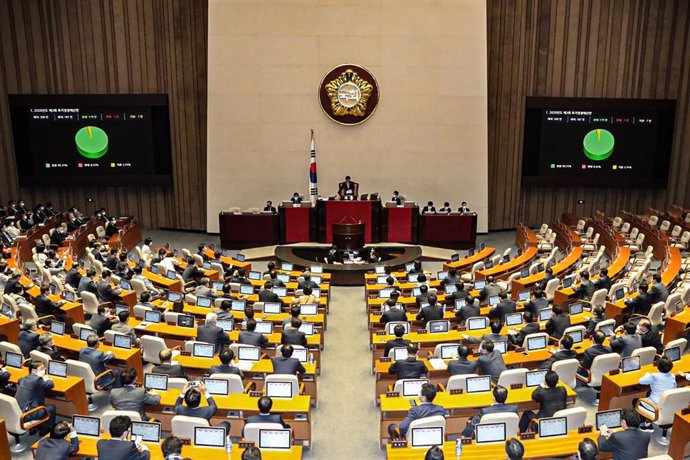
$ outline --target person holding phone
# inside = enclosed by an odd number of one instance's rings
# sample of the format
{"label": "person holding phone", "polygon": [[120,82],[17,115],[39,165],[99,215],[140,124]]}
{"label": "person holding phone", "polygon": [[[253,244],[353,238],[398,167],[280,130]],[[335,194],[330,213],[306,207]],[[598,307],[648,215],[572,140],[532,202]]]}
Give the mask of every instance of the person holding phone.
{"label": "person holding phone", "polygon": [[111,439],[99,439],[96,444],[99,460],[150,460],[150,453],[147,447],[139,441],[138,443],[130,441],[131,433],[131,420],[129,416],[116,416],[110,422],[109,428]]}

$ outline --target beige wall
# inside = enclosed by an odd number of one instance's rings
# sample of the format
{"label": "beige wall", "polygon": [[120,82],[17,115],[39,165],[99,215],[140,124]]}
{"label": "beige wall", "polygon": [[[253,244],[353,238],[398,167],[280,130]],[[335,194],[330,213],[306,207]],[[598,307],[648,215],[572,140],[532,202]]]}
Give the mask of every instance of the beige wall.
{"label": "beige wall", "polygon": [[[218,212],[231,206],[260,207],[268,199],[278,202],[298,191],[308,196],[309,128],[315,128],[320,195],[334,195],[338,183],[347,173],[360,183],[360,193],[380,192],[385,198],[395,189],[420,203],[432,199],[438,207],[446,199],[456,208],[463,199],[479,214],[478,231],[487,231],[487,68],[486,5],[484,0],[351,0],[347,2],[328,0],[209,0],[208,95],[208,232],[218,232]],[[366,123],[353,127],[338,126],[324,115],[317,98],[318,86],[325,72],[342,63],[356,63],[369,69],[378,81],[381,94],[378,109]]]}

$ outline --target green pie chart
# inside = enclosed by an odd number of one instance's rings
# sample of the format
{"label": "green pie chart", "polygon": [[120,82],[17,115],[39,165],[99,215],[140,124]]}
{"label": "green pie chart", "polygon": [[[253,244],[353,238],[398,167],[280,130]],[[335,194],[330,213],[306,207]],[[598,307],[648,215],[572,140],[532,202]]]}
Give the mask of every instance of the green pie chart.
{"label": "green pie chart", "polygon": [[601,161],[607,159],[613,152],[615,143],[615,139],[612,133],[604,129],[594,129],[586,134],[583,141],[584,154],[590,159],[596,161]]}
{"label": "green pie chart", "polygon": [[108,151],[109,141],[108,136],[105,131],[98,127],[92,126],[87,126],[80,129],[75,136],[75,143],[80,154],[85,157],[91,159],[97,159],[105,155]]}

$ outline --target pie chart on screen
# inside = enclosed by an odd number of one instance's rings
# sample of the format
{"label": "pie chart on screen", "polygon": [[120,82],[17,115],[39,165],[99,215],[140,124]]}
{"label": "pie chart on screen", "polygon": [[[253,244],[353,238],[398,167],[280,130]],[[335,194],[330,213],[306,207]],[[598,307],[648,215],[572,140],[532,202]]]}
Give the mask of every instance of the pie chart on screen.
{"label": "pie chart on screen", "polygon": [[92,126],[87,126],[80,129],[76,134],[75,141],[77,149],[82,156],[89,159],[97,159],[105,155],[108,151],[109,141],[108,136],[104,130],[98,127]]}
{"label": "pie chart on screen", "polygon": [[587,133],[584,138],[583,143],[584,154],[590,159],[596,161],[602,161],[608,158],[613,152],[615,143],[615,139],[613,135],[610,131],[603,129],[594,129]]}

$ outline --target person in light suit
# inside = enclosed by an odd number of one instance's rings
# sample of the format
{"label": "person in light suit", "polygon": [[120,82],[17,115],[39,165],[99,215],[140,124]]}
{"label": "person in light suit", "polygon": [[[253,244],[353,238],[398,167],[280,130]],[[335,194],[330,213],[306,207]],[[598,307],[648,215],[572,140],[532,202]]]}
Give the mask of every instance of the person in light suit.
{"label": "person in light suit", "polygon": [[99,460],[150,460],[150,453],[145,444],[138,446],[129,439],[131,434],[131,419],[127,416],[121,415],[113,418],[110,423],[109,428],[111,439],[99,439],[96,444]]}
{"label": "person in light suit", "polygon": [[[52,429],[49,437],[42,439],[39,443],[35,453],[35,460],[67,460],[70,456],[78,451],[80,443],[77,434],[72,425],[66,422],[58,422]],[[70,440],[68,441],[65,439],[69,433]]]}

